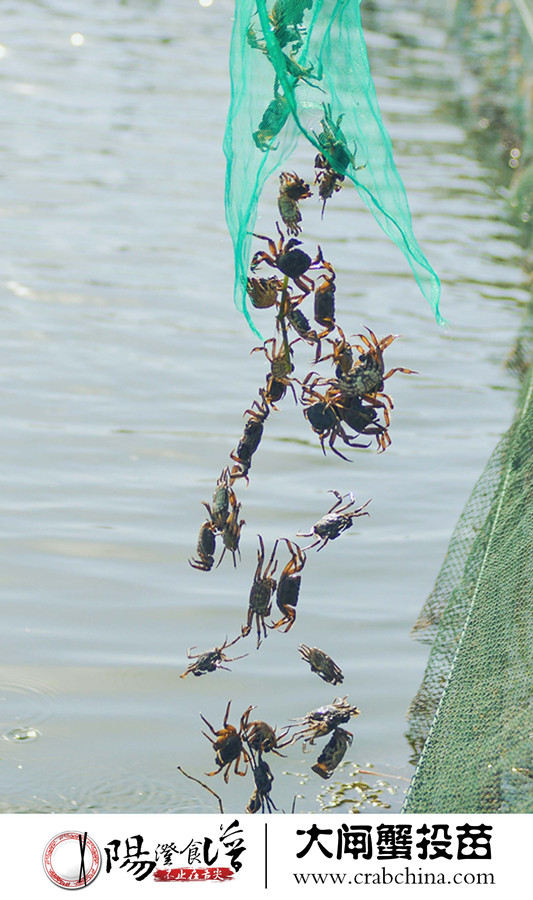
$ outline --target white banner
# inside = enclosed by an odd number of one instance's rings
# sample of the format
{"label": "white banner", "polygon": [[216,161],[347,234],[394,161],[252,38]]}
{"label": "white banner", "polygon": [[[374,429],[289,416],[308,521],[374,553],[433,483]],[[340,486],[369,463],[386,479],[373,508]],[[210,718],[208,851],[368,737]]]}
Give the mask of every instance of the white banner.
{"label": "white banner", "polygon": [[522,897],[529,878],[528,854],[531,845],[532,819],[525,815],[323,815],[318,817],[306,815],[126,815],[4,815],[0,820],[2,850],[0,884],[4,896],[29,893],[40,898],[59,898],[61,890],[88,890],[94,900],[127,896],[168,897],[169,884],[179,885],[187,897],[222,896],[250,900],[251,892],[292,895],[350,896],[354,891],[370,898],[413,897],[446,898],[450,897],[501,896],[507,891]]}

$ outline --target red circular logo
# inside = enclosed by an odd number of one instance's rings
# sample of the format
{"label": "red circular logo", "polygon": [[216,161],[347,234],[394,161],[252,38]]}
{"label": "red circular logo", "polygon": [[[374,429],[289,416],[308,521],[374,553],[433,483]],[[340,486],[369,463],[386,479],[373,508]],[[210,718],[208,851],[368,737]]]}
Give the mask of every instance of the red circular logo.
{"label": "red circular logo", "polygon": [[77,831],[68,831],[57,835],[47,843],[43,855],[43,867],[50,880],[59,886],[68,889],[79,889],[87,886],[97,877],[101,863],[101,853],[95,842],[85,833]]}

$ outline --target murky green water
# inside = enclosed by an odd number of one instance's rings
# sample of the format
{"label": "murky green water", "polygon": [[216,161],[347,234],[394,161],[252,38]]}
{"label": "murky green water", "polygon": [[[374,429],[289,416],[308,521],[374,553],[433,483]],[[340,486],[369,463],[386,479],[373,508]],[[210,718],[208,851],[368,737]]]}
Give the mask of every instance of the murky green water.
{"label": "murky green water", "polygon": [[[244,518],[241,565],[234,570],[229,557],[209,575],[190,568],[204,507],[242,431],[242,417],[267,373],[263,354],[248,355],[257,342],[232,304],[232,254],[223,212],[224,162],[221,146],[229,95],[227,61],[233,3],[217,0],[206,10],[196,3],[98,2],[27,2],[6,5],[0,64],[4,125],[1,142],[3,279],[1,283],[3,396],[0,412],[2,436],[2,684],[0,694],[0,808],[5,812],[207,812],[217,810],[215,799],[177,773],[178,764],[198,778],[213,768],[213,750],[201,733],[200,711],[218,728],[229,698],[237,715],[254,703],[259,717],[279,726],[342,693],[360,708],[349,760],[394,776],[410,777],[404,715],[424,671],[426,652],[408,633],[440,567],[452,528],[490,452],[512,417],[515,386],[502,364],[519,324],[520,308],[527,298],[515,233],[490,171],[479,162],[463,128],[447,111],[461,71],[441,32],[407,6],[381,4],[366,13],[369,52],[381,106],[408,193],[418,239],[443,282],[444,331],[436,326],[398,250],[386,241],[349,185],[330,202],[322,223],[318,207],[305,218],[309,242],[320,242],[337,270],[337,318],[348,335],[368,325],[379,335],[403,334],[387,352],[387,363],[416,369],[420,375],[390,379],[395,404],[388,452],[360,451],[350,464],[323,452],[290,398],[269,421],[247,488],[237,485]],[[287,635],[272,632],[257,653],[253,636],[234,648],[250,654],[226,670],[201,678],[179,679],[190,645],[203,650],[237,634],[244,621],[260,531],[268,548],[276,537],[307,530],[331,505],[330,488],[371,500],[370,515],[319,554],[308,554],[295,628]],[[273,763],[275,803],[286,810],[299,792],[298,811],[315,811],[322,781],[308,772],[315,758],[297,746]],[[343,667],[346,682],[335,689],[312,675],[296,651],[300,643],[324,648]],[[212,778],[227,811],[242,810],[251,792],[251,780],[232,778],[228,786]],[[266,190],[257,230],[270,232],[276,215],[276,178]],[[291,167],[311,178],[312,158],[300,147]],[[398,810],[403,789],[385,801]],[[303,349],[299,358],[311,367],[312,351]],[[79,47],[70,42],[73,32],[86,38]]]}

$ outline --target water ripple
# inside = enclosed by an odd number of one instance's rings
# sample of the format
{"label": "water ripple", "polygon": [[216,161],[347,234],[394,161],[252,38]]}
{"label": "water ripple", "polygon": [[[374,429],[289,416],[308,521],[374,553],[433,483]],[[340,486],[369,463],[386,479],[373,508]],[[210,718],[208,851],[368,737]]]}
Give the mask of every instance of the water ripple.
{"label": "water ripple", "polygon": [[50,719],[55,713],[57,705],[57,694],[50,686],[42,682],[25,679],[0,682],[0,737],[6,741],[15,742],[30,742],[36,740],[42,732],[35,726],[41,725]]}

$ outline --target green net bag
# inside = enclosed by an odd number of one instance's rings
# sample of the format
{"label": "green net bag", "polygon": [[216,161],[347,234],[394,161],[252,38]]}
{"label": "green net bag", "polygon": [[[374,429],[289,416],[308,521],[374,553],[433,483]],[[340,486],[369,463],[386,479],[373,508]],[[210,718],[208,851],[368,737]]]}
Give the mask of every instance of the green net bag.
{"label": "green net bag", "polygon": [[419,759],[403,811],[411,813],[525,813],[533,811],[533,494],[533,372],[530,368],[517,418],[495,449],[457,525],[437,582],[415,626],[415,635],[433,642],[424,679],[409,712],[410,729],[408,737]]}
{"label": "green net bag", "polygon": [[288,159],[301,135],[312,147],[313,158],[320,153],[328,170],[351,180],[382,229],[404,253],[424,296],[430,303],[439,323],[439,280],[423,254],[413,234],[411,218],[404,188],[393,159],[391,141],[382,122],[370,70],[360,17],[359,0],[277,0],[267,5],[266,0],[237,0],[231,47],[232,97],[224,142],[227,165],[226,188],[226,216],[234,247],[235,263],[235,302],[257,334],[246,299],[246,282],[252,237],[260,194],[267,178]]}

